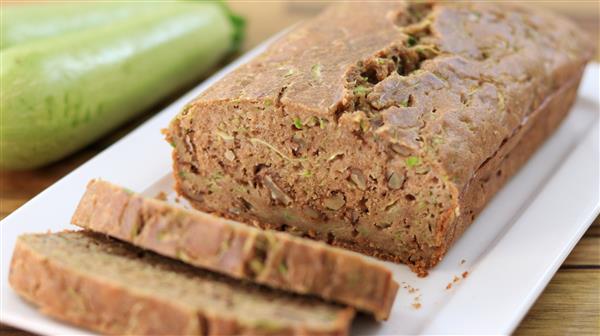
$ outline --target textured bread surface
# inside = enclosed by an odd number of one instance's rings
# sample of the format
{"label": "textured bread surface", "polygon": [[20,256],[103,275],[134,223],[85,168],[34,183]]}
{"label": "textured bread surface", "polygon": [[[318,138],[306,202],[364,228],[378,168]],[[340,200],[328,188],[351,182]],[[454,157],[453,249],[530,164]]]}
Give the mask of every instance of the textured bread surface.
{"label": "textured bread surface", "polygon": [[353,3],[336,4],[319,16],[288,33],[257,58],[223,78],[193,101],[172,121],[166,138],[174,145],[174,170],[178,190],[199,209],[263,227],[288,231],[389,260],[406,263],[422,276],[435,265],[504,183],[516,172],[566,115],[574,99],[582,72],[592,53],[584,35],[573,24],[553,14],[512,4],[468,3]]}
{"label": "textured bread surface", "polygon": [[319,335],[346,335],[354,313],[352,309],[339,307],[321,302],[315,299],[297,297],[224,278],[154,254],[91,232],[79,231],[19,236],[16,244],[9,274],[10,285],[19,294],[39,307],[43,313],[105,334],[124,335],[228,335],[233,334],[256,335],[268,334]]}
{"label": "textured bread surface", "polygon": [[297,237],[284,233],[263,230],[193,210],[187,210],[159,200],[144,197],[105,181],[91,180],[73,216],[72,223],[87,229],[106,234],[181,261],[238,278],[301,294],[308,294],[349,305],[373,314],[379,319],[387,319],[399,285],[393,280],[391,271],[358,254],[311,240]]}

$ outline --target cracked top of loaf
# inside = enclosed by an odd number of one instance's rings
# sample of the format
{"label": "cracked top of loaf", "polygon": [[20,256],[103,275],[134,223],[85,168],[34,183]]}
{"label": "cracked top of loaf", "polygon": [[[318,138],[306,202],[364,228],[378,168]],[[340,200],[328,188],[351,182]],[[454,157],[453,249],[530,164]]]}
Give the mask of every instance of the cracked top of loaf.
{"label": "cracked top of loaf", "polygon": [[367,5],[355,2],[332,6],[318,17],[284,36],[260,56],[230,74],[207,90],[191,104],[198,105],[211,104],[217,101],[251,101],[281,105],[291,113],[301,111],[342,123],[355,123],[357,131],[367,136],[384,138],[394,151],[406,155],[409,164],[424,161],[438,162],[460,191],[476,170],[521,123],[550,93],[567,81],[591,56],[589,45],[573,24],[552,14],[523,6],[476,3],[439,4],[423,3],[371,3]]}

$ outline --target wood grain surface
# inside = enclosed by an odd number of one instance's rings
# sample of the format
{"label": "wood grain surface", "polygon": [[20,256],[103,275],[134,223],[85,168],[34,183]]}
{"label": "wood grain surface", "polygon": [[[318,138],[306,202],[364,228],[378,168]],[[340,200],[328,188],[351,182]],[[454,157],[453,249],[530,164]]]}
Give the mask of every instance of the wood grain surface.
{"label": "wood grain surface", "polygon": [[[516,331],[516,335],[600,335],[600,218],[595,221],[561,267],[520,325]],[[0,172],[0,218],[3,218],[62,177],[116,141],[150,117],[151,112],[126,125],[97,143],[62,161],[46,168],[27,172]],[[247,36],[244,49],[249,49],[278,31],[292,24],[315,15],[325,6],[324,2],[298,2],[288,3],[257,1],[239,1],[230,3],[234,10],[246,17],[248,23]],[[586,30],[591,37],[590,41],[598,52],[599,32],[599,5],[597,1],[571,2],[535,2],[530,5],[549,8],[570,17]],[[31,334],[0,324],[0,335],[13,336]],[[156,106],[152,111],[159,111],[161,106]],[[597,53],[597,61],[600,60],[600,53]]]}

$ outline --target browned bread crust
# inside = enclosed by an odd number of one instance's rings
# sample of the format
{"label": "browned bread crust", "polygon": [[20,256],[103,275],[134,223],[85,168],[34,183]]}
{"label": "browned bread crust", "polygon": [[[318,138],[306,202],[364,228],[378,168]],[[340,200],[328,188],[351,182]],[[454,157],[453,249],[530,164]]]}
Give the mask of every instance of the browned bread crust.
{"label": "browned bread crust", "polygon": [[9,278],[11,287],[29,301],[38,306],[43,313],[68,322],[106,334],[120,335],[346,335],[354,313],[352,309],[330,305],[314,299],[291,296],[282,292],[274,292],[200,271],[189,266],[141,250],[97,234],[81,231],[34,235],[25,235],[18,238],[12,260]]}
{"label": "browned bread crust", "polygon": [[263,230],[193,210],[190,211],[156,199],[146,198],[105,181],[91,180],[72,218],[72,223],[87,229],[106,234],[167,256],[181,260],[187,263],[238,278],[301,294],[309,294],[348,305],[372,314],[378,319],[383,320],[388,318],[398,287],[388,269],[367,259],[361,255],[311,240],[295,237],[290,234]]}
{"label": "browned bread crust", "polygon": [[574,99],[582,72],[592,53],[584,35],[573,24],[552,14],[512,4],[468,3],[353,3],[337,4],[313,20],[291,31],[257,58],[225,77],[192,102],[171,123],[167,137],[174,146],[174,169],[178,190],[197,208],[267,228],[290,231],[389,260],[406,263],[422,276],[436,264],[502,185],[512,176],[566,115]]}

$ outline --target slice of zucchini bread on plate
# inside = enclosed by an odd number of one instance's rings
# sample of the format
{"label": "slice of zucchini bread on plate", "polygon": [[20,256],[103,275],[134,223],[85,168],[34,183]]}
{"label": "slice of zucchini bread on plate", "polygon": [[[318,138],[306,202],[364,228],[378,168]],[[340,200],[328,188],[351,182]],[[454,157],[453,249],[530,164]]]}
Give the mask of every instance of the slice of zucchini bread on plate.
{"label": "slice of zucchini bread on plate", "polygon": [[72,218],[73,224],[126,241],[138,246],[187,263],[237,278],[296,293],[312,295],[351,306],[374,315],[379,320],[387,319],[396,296],[399,284],[393,280],[391,271],[359,254],[281,232],[267,231],[197,211],[184,209],[166,202],[141,196],[123,188],[102,180],[91,180]]}
{"label": "slice of zucchini bread on plate", "polygon": [[179,192],[199,209],[264,227],[290,231],[385,259],[406,263],[421,275],[438,262],[490,199],[553,131],[571,108],[585,64],[593,55],[583,34],[571,23],[552,14],[514,4],[458,3],[355,2],[336,4],[315,19],[297,27],[269,47],[267,51],[222,79],[186,106],[170,125],[166,136],[174,146],[174,171]]}
{"label": "slice of zucchini bread on plate", "polygon": [[17,241],[10,269],[9,282],[14,290],[40,308],[42,312],[53,317],[106,334],[125,335],[346,335],[355,312],[351,309],[325,303],[313,298],[295,296],[282,292],[269,290],[200,270],[176,261],[165,258],[89,231],[21,235]]}

